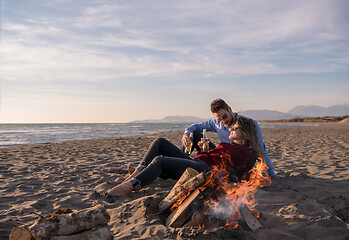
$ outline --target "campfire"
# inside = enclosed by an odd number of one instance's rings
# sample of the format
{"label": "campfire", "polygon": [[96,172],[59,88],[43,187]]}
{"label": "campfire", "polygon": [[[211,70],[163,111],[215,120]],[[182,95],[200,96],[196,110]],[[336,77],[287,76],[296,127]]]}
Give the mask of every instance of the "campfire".
{"label": "campfire", "polygon": [[[262,159],[258,159],[254,167],[249,173],[242,176],[238,176],[224,165],[218,166],[214,166],[210,172],[206,173],[198,173],[196,170],[188,168],[172,189],[166,198],[159,203],[159,208],[160,212],[168,211],[171,212],[166,221],[166,225],[172,227],[198,227],[208,229],[228,229],[243,228],[244,224],[253,231],[263,227],[257,219],[260,213],[255,209],[255,194],[258,187],[270,186],[271,182],[270,178],[267,173],[267,167],[265,163]],[[223,158],[229,158],[229,156],[220,156]]]}

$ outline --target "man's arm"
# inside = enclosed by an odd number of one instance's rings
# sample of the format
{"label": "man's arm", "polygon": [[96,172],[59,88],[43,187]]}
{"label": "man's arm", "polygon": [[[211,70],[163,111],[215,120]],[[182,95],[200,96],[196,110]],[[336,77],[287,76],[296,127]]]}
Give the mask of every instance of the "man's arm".
{"label": "man's arm", "polygon": [[205,129],[208,131],[212,131],[216,132],[216,131],[215,127],[214,129],[215,119],[211,119],[207,121],[194,124],[193,124],[186,128],[182,138],[182,142],[185,147],[189,146],[191,142],[190,138],[189,137],[190,133],[194,132],[196,130],[200,132],[202,132],[204,128]]}
{"label": "man's arm", "polygon": [[190,133],[196,131],[194,130],[199,130],[197,131],[202,132],[204,128],[205,129],[208,131],[212,131],[216,132],[216,131],[215,127],[214,129],[215,119],[211,119],[207,121],[194,124],[193,124],[186,128],[184,133],[189,135]]}

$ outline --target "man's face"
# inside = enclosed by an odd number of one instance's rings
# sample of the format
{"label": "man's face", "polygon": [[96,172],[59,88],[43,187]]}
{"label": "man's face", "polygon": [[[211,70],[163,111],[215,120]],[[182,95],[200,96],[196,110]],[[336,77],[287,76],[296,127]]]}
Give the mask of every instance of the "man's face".
{"label": "man's face", "polygon": [[223,124],[228,127],[232,125],[233,123],[233,115],[231,109],[229,108],[228,110],[222,109],[220,109],[217,113],[213,113],[213,114],[217,120]]}

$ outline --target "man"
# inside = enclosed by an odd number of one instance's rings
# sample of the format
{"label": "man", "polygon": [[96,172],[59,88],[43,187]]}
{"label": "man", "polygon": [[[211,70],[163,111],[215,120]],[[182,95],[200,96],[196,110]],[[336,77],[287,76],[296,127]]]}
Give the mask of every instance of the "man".
{"label": "man", "polygon": [[[231,140],[229,139],[230,131],[229,127],[234,125],[238,118],[246,118],[248,117],[240,116],[232,110],[222,99],[216,99],[211,102],[211,111],[215,118],[209,120],[205,122],[194,124],[185,129],[185,132],[182,138],[182,142],[185,147],[189,146],[191,142],[189,135],[193,132],[193,148],[199,149],[197,144],[201,139],[202,135],[201,134],[204,128],[208,131],[212,131],[217,133],[219,138],[221,142],[231,143]],[[269,156],[265,145],[263,141],[263,137],[259,126],[255,120],[254,122],[256,126],[258,141],[264,151],[264,155],[263,158],[266,163],[268,167],[268,173],[270,177],[274,177],[276,175],[274,171],[274,167]],[[214,144],[210,142],[210,149],[215,148]]]}

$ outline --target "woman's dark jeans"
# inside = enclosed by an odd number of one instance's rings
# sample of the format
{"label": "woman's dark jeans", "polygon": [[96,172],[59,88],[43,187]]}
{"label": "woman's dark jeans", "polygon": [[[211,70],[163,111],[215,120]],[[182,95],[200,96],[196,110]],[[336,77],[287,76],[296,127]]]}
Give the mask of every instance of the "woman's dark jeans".
{"label": "woman's dark jeans", "polygon": [[179,179],[185,170],[189,167],[201,172],[211,169],[202,159],[193,159],[188,156],[182,151],[173,144],[167,140],[163,138],[156,138],[150,146],[147,152],[138,166],[137,170],[141,172],[134,178],[138,179],[141,183],[142,188],[143,187],[155,181],[158,177],[175,179],[175,180]]}

